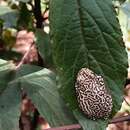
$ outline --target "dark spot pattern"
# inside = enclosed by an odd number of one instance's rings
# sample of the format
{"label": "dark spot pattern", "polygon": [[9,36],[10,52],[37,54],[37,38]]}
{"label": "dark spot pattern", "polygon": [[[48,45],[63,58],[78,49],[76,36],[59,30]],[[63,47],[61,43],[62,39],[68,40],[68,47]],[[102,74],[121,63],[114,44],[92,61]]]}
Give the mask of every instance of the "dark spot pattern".
{"label": "dark spot pattern", "polygon": [[79,72],[77,76],[76,82],[75,85],[76,90],[77,98],[79,105],[80,109],[87,115],[87,117],[94,119],[103,118],[107,118],[110,114],[112,110],[112,98],[110,94],[108,92],[105,86],[104,81],[102,77],[94,73],[94,72],[87,68],[82,68]]}

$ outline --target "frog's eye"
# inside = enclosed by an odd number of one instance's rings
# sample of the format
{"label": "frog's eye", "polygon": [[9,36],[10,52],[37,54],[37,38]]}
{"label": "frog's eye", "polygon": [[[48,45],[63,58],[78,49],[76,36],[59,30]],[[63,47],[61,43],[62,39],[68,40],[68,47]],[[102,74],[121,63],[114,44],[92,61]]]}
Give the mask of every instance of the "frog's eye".
{"label": "frog's eye", "polygon": [[108,117],[111,113],[112,109],[112,98],[110,94],[108,92],[105,85],[103,77],[96,74],[91,70],[87,68],[83,68],[78,72],[76,81],[75,86],[77,95],[77,99],[79,104],[80,109],[89,117],[92,118],[104,118]]}

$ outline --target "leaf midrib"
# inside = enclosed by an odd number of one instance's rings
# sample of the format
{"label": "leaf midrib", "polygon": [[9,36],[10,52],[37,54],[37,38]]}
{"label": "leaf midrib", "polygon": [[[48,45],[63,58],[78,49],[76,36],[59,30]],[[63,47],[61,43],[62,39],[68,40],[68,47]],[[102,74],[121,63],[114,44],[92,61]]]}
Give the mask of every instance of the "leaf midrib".
{"label": "leaf midrib", "polygon": [[[82,19],[81,15],[82,16],[81,3],[80,2],[82,1],[79,0],[75,0],[77,1],[78,11],[80,23],[80,28],[82,36],[81,34],[82,38],[83,41],[82,44],[85,48],[87,52],[88,55],[92,55],[90,56],[94,58],[92,59],[95,59],[96,63],[98,64],[98,63],[95,58],[89,51],[86,47],[85,45],[86,41],[84,34],[84,29],[83,28],[84,24],[82,20]],[[114,64],[115,62],[116,63],[114,58],[112,56],[110,52],[109,48],[105,39],[103,35],[102,34],[103,33],[99,33],[101,34],[104,41],[106,46],[107,46],[107,51],[108,51],[111,58]],[[96,25],[100,31],[101,32],[100,28],[97,24],[96,22],[90,14],[88,12],[88,14],[94,21]],[[100,66],[99,64],[100,71],[101,71],[103,75],[105,75],[103,71]],[[89,64],[89,60],[87,55],[87,57],[88,61],[87,59],[88,63],[88,67],[90,67]],[[115,70],[117,67],[116,66],[118,65],[115,64]],[[100,8],[97,3],[96,3],[99,8]],[[118,77],[118,74],[116,70],[117,75]]]}

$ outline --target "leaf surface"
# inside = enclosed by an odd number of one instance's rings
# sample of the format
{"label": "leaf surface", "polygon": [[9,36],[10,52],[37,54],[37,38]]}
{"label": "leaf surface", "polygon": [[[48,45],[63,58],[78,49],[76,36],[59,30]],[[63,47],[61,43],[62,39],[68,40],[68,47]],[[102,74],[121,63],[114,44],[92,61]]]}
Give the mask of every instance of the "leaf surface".
{"label": "leaf surface", "polygon": [[[95,130],[99,129],[100,130],[105,128],[105,125],[100,125],[99,123],[92,128],[91,124],[88,129],[86,124],[90,123],[93,124],[93,121],[83,117],[80,109],[76,115],[75,111],[78,109],[78,104],[76,99],[75,86],[76,76],[79,70],[84,67],[88,68],[92,70],[96,73],[103,76],[107,89],[110,91],[113,99],[113,106],[112,115],[119,109],[122,101],[123,89],[124,83],[127,76],[127,69],[128,65],[127,56],[122,38],[122,35],[118,21],[116,17],[116,14],[111,1],[105,0],[76,0],[72,1],[66,0],[50,0],[50,26],[51,34],[50,34],[53,47],[53,53],[54,57],[53,58],[58,71],[61,78],[62,88],[61,86],[60,91],[66,102],[74,113],[76,117],[82,125],[84,129]],[[97,127],[99,125],[103,128]]]}
{"label": "leaf surface", "polygon": [[76,120],[73,115],[67,108],[64,102],[60,96],[57,89],[56,84],[55,74],[50,71],[51,70],[46,69],[42,69],[39,67],[27,65],[23,65],[21,69],[16,72],[15,79],[10,82],[6,88],[0,95],[0,130],[4,130],[8,129],[13,130],[18,130],[19,124],[20,111],[21,97],[21,90],[24,90],[35,106],[38,110],[41,116],[43,116],[49,123],[52,127],[55,126],[59,126],[67,124],[71,124],[76,122]]}
{"label": "leaf surface", "polygon": [[0,16],[5,14],[8,13],[13,12],[13,10],[7,6],[0,5]]}
{"label": "leaf surface", "polygon": [[7,86],[9,81],[11,81],[14,77],[14,70],[13,72],[14,67],[15,67],[13,63],[5,61],[5,60],[0,59],[0,96],[1,94],[4,90],[5,90]]}
{"label": "leaf surface", "polygon": [[46,66],[52,66],[53,64],[52,55],[52,51],[51,47],[49,34],[45,33],[43,30],[39,29],[37,29],[35,33],[36,39],[36,43],[39,53],[43,59],[43,61],[44,61]]}
{"label": "leaf surface", "polygon": [[10,8],[11,7],[0,5],[0,20],[1,18],[4,22],[4,26],[7,28],[8,27],[15,27],[16,25],[17,20],[18,16],[18,11]]}
{"label": "leaf surface", "polygon": [[21,87],[28,93],[28,95],[31,99],[34,104],[40,113],[49,123],[52,127],[57,126],[74,123],[75,121],[74,117],[72,115],[67,109],[57,90],[56,83],[55,74],[50,71],[46,69],[44,69],[42,70],[29,75],[25,76],[20,79],[21,83]]}
{"label": "leaf surface", "polygon": [[20,97],[19,92],[17,86],[14,86],[8,85],[9,82],[14,79],[15,75],[14,68],[15,67],[14,64],[11,63],[4,60],[0,59],[0,130],[8,130],[6,129],[14,130],[18,130],[19,126],[18,128],[19,113],[20,107],[19,108],[20,101]]}

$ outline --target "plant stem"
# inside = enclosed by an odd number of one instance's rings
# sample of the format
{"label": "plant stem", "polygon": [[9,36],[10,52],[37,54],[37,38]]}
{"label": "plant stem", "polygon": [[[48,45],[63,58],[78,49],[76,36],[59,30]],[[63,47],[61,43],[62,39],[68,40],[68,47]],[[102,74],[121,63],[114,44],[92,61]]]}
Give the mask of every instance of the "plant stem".
{"label": "plant stem", "polygon": [[[79,125],[81,124],[72,124],[74,125],[69,125],[65,126],[52,128],[46,129],[44,130],[72,130],[79,129],[83,128]],[[128,116],[117,117],[112,119],[109,123],[109,124],[113,124],[122,122],[126,121],[130,121],[130,115],[126,115]]]}
{"label": "plant stem", "polygon": [[15,69],[17,70],[21,67],[29,53],[33,45],[33,44],[34,43],[30,44],[29,48],[25,53],[21,60],[18,64]]}
{"label": "plant stem", "polygon": [[58,127],[46,129],[44,130],[70,130],[81,129],[81,126],[78,124],[72,124],[74,125],[70,125]]}
{"label": "plant stem", "polygon": [[36,28],[42,28],[43,19],[42,15],[40,2],[42,1],[38,0],[34,0],[35,5],[34,8],[34,14],[36,21]]}
{"label": "plant stem", "polygon": [[[41,7],[40,2],[41,4],[41,0],[34,0],[34,6],[33,11],[36,21],[36,28],[40,28],[39,29],[43,28],[43,20],[44,20],[42,16]],[[43,66],[44,61],[43,60],[40,55],[38,51],[38,65]]]}
{"label": "plant stem", "polygon": [[122,122],[126,121],[130,121],[130,115],[126,115],[128,116],[117,117],[112,119],[109,123],[110,124]]}

